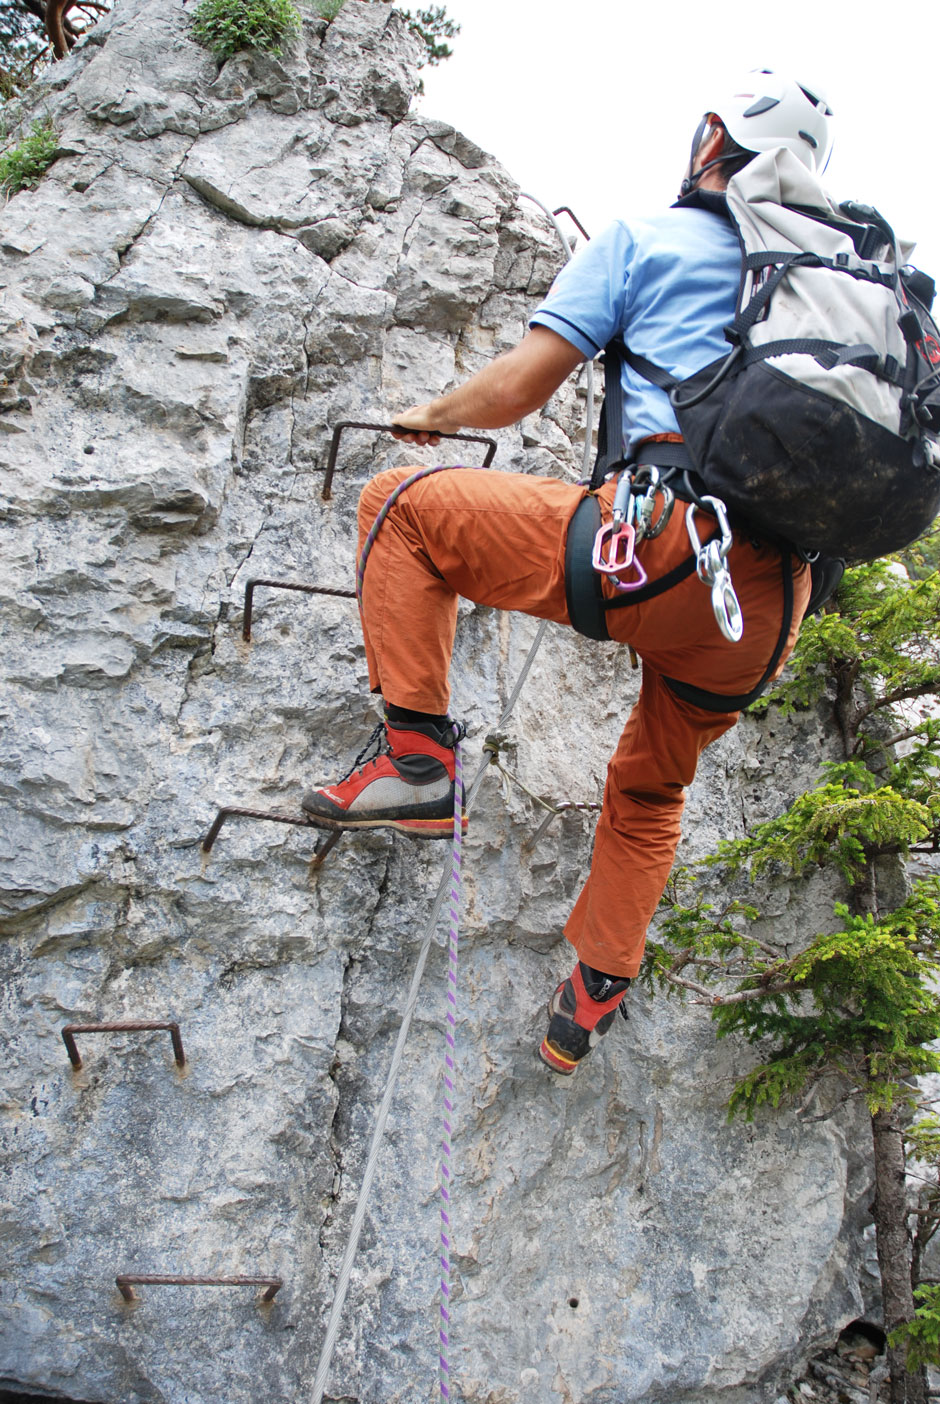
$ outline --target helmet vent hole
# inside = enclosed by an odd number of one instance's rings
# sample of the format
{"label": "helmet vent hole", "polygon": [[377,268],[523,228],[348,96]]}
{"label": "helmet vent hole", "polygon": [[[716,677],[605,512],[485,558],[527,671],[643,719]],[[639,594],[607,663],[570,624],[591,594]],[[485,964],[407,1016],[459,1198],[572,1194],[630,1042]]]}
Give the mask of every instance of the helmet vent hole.
{"label": "helmet vent hole", "polygon": [[810,145],[813,150],[818,149],[818,142],[815,137],[803,130],[800,130],[798,135]]}
{"label": "helmet vent hole", "polygon": [[825,116],[830,117],[833,115],[832,111],[827,102],[802,85],[798,84],[800,90],[807,99],[816,107],[822,111]]}
{"label": "helmet vent hole", "polygon": [[759,99],[748,107],[744,113],[744,117],[754,117],[770,110],[779,104],[779,99],[766,96]]}

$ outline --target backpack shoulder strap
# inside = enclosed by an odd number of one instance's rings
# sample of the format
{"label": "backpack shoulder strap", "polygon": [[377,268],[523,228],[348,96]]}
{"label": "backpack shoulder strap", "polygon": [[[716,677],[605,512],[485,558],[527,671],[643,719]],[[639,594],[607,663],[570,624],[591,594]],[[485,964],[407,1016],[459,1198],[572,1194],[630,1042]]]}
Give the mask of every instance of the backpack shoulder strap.
{"label": "backpack shoulder strap", "polygon": [[591,491],[595,491],[602,485],[615,463],[622,461],[623,403],[621,372],[625,348],[622,338],[619,334],[611,340],[604,349],[602,360],[604,368],[604,396],[598,424],[597,452],[590,482]]}
{"label": "backpack shoulder strap", "polygon": [[615,466],[624,462],[622,451],[623,399],[621,373],[623,364],[628,364],[644,378],[668,394],[680,382],[675,377],[651,361],[629,350],[619,334],[604,347],[603,359],[605,380],[604,397],[598,428],[598,450],[590,482],[591,491],[596,491]]}

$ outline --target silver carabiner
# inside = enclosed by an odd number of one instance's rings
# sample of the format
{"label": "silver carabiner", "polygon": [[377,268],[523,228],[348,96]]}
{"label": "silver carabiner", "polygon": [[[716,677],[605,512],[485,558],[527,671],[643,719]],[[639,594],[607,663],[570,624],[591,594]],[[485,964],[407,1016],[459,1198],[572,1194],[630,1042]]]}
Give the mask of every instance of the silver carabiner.
{"label": "silver carabiner", "polygon": [[[637,502],[635,515],[638,539],[653,539],[661,533],[670,519],[674,503],[674,494],[671,488],[660,482],[660,473],[658,468],[652,465],[639,465],[635,482],[639,482],[641,473],[649,476],[649,485],[641,498]],[[657,492],[662,492],[663,504],[659,516],[654,523],[653,518],[655,510]]]}
{"label": "silver carabiner", "polygon": [[[701,504],[708,504],[716,519],[721,533],[721,540],[719,545],[722,562],[726,559],[730,551],[733,539],[725,505],[721,500],[713,496],[704,496],[699,500]],[[694,523],[694,517],[698,504],[690,502],[686,514],[686,521],[689,538],[697,558],[703,554],[703,548]]]}
{"label": "silver carabiner", "polygon": [[725,565],[716,573],[711,585],[711,599],[714,616],[723,635],[731,642],[739,642],[743,634],[743,615],[733,585],[731,575]]}
{"label": "silver carabiner", "polygon": [[720,541],[714,540],[702,545],[695,524],[696,503],[689,503],[686,514],[687,531],[695,555],[697,572],[703,583],[710,587],[713,612],[720,631],[730,642],[739,642],[743,634],[743,616],[726,561],[732,545],[732,536],[725,505],[720,499],[709,496],[700,499],[713,510],[721,533]]}
{"label": "silver carabiner", "polygon": [[623,470],[618,480],[612,507],[612,519],[611,524],[615,533],[625,524],[631,524],[631,518],[633,514],[633,479],[629,470]]}

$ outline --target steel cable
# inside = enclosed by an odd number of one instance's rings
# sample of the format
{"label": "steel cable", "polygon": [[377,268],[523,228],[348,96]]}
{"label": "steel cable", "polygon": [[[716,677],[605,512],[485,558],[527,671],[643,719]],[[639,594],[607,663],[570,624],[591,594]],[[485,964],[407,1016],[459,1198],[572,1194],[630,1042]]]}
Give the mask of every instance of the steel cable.
{"label": "steel cable", "polygon": [[[368,1206],[378,1158],[404,1052],[416,1006],[433,934],[450,886],[452,899],[449,980],[456,986],[456,930],[462,831],[455,803],[454,849],[443,871],[426,924],[387,1077],[384,1093],[377,1113],[350,1231],[337,1279],[313,1387],[312,1404],[322,1404],[357,1249]],[[449,1366],[445,1352],[449,1339],[449,1242],[444,1252],[444,1232],[451,1239],[450,1155],[452,1096],[445,1099],[446,1188],[442,1213],[440,1383],[442,1398],[448,1399]],[[382,508],[366,539],[357,568],[357,592],[360,602],[366,560],[383,521],[397,497],[417,480],[443,470],[441,465],[418,471],[399,484]],[[547,630],[548,620],[541,620],[496,729],[501,730],[507,724]],[[587,408],[583,473],[589,475],[594,412],[593,367],[587,362]],[[445,1057],[445,1092],[453,1093],[453,1063],[452,1014],[456,1011],[456,989],[448,990],[448,1051]],[[488,751],[464,795],[463,814],[470,813],[486,771],[497,756]],[[554,227],[569,259],[573,251],[553,214],[536,197],[526,196],[544,211]],[[459,744],[455,747],[455,797],[461,792],[456,775],[460,762]]]}
{"label": "steel cable", "polygon": [[[432,938],[451,881],[456,859],[451,855],[442,874],[423,935],[397,1039],[388,1070],[385,1089],[375,1120],[371,1141],[347,1244],[338,1274],[332,1304],[313,1388],[313,1404],[321,1404],[337,1339],[353,1265],[365,1217],[381,1146],[402,1059],[418,998]],[[549,621],[542,620],[540,624],[498,724],[500,730],[507,723],[544,637]],[[494,758],[488,753],[483,759],[465,795],[463,813],[469,815],[483,778]],[[455,848],[459,841],[455,826]]]}

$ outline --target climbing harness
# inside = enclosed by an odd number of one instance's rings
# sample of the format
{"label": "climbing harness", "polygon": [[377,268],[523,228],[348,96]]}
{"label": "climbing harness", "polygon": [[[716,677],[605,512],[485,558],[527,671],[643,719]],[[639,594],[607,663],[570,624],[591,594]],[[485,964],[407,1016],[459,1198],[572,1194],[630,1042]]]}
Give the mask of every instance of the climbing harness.
{"label": "climbing harness", "polygon": [[[636,463],[626,463],[621,452],[621,434],[613,427],[623,423],[621,368],[624,360],[650,368],[650,363],[632,355],[618,336],[604,349],[605,393],[600,416],[597,456],[586,494],[569,522],[565,552],[565,586],[569,621],[578,633],[598,641],[608,641],[607,612],[647,602],[696,574],[710,593],[718,630],[731,642],[739,641],[743,633],[743,615],[728,565],[733,526],[747,527],[733,518],[721,498],[708,493],[694,471],[691,456],[681,439],[649,440],[638,446]],[[616,535],[613,518],[609,527],[602,526],[598,489],[615,474],[620,474],[616,495],[625,508],[629,491],[635,547],[642,538],[656,536],[667,524],[677,500],[686,503],[686,526],[692,552],[663,576],[640,583],[635,574],[611,599],[603,590],[603,578],[613,579],[609,543]],[[684,680],[664,676],[664,682],[675,695],[705,710],[721,713],[739,711],[758,699],[780,663],[792,625],[794,593],[791,548],[780,543],[783,609],[777,641],[761,678],[746,694],[723,694],[700,688]],[[821,564],[840,568],[826,572],[813,606],[817,608],[840,579],[841,563],[825,560]],[[697,512],[707,513],[715,520],[715,530],[703,543],[697,524]],[[613,564],[619,568],[626,562],[626,543]],[[651,366],[649,378],[661,377],[667,374]],[[595,569],[598,542],[603,570]]]}

